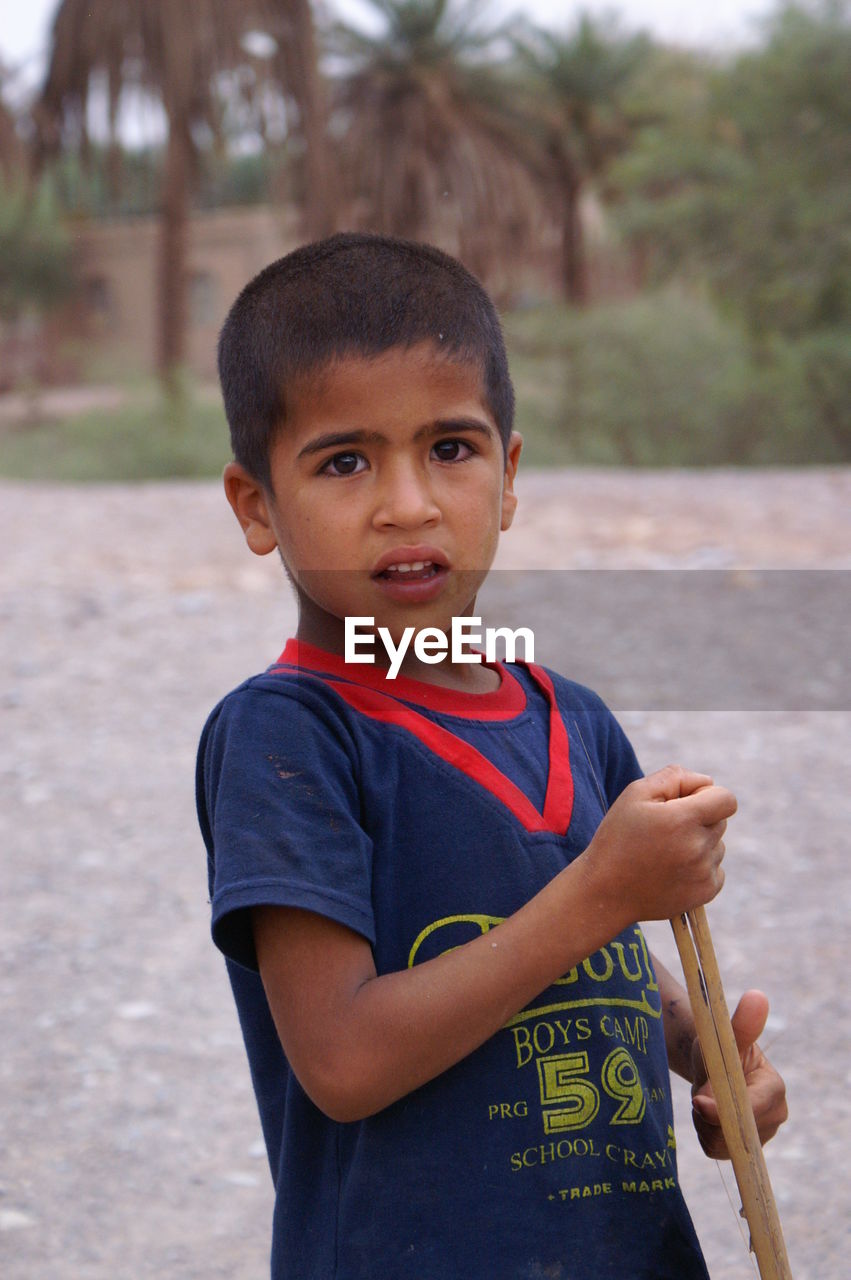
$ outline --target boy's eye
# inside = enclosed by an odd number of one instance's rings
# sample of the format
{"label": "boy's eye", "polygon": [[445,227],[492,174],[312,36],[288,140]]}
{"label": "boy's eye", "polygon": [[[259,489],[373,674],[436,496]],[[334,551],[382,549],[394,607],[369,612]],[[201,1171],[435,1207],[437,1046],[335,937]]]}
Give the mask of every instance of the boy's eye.
{"label": "boy's eye", "polygon": [[455,439],[448,439],[437,442],[433,447],[434,451],[439,460],[448,462],[464,460],[473,454],[473,448],[464,441]]}
{"label": "boy's eye", "polygon": [[358,464],[367,462],[359,453],[338,453],[327,460],[319,470],[335,475],[352,475],[361,469]]}

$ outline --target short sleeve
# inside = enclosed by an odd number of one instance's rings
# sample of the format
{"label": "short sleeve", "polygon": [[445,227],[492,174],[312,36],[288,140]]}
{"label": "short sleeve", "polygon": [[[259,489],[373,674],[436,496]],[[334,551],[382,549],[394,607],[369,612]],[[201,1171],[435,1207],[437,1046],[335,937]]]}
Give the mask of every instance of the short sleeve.
{"label": "short sleeve", "polygon": [[644,775],[631,743],[621,725],[609,709],[603,703],[606,720],[605,783],[606,796],[609,806],[615,801],[627,785]]}
{"label": "short sleeve", "polygon": [[593,690],[550,671],[570,737],[576,736],[574,747],[586,757],[606,809],[610,807],[627,785],[644,775],[631,743],[617,719],[600,696]]}
{"label": "short sleeve", "polygon": [[360,823],[360,803],[353,744],[333,717],[304,699],[299,690],[244,686],[225,699],[211,716],[203,732],[198,754],[197,795],[199,818],[207,847],[213,940],[225,955],[248,968],[257,969],[249,909],[261,905],[291,906],[312,910],[355,930],[375,944],[371,900],[372,843]]}

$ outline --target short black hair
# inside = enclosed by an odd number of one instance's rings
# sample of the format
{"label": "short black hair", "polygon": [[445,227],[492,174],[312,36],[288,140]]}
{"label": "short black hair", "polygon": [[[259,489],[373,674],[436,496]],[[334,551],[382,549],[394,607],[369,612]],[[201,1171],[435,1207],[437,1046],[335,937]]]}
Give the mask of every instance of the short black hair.
{"label": "short black hair", "polygon": [[233,305],[221,331],[218,348],[219,374],[235,459],[266,487],[271,485],[269,454],[272,443],[286,423],[287,387],[295,380],[348,354],[370,358],[395,347],[408,347],[429,340],[449,357],[478,364],[482,371],[483,395],[497,425],[505,452],[514,422],[514,396],[500,322],[493,301],[478,280],[456,260],[433,246],[370,233],[341,233],[324,240],[304,245],[266,267],[243,289]]}

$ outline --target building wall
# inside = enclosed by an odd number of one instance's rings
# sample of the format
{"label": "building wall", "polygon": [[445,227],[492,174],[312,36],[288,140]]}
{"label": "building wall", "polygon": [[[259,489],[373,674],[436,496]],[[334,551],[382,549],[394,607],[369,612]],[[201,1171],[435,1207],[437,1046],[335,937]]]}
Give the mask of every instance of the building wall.
{"label": "building wall", "polygon": [[[74,236],[76,264],[81,286],[81,301],[75,319],[68,318],[66,326],[78,325],[98,366],[128,372],[152,372],[156,365],[156,341],[159,223],[155,218],[133,218],[80,225]],[[190,222],[188,255],[189,293],[188,364],[202,378],[214,376],[217,335],[228,309],[240,290],[260,269],[299,243],[296,220],[266,206],[196,213]]]}
{"label": "building wall", "polygon": [[[25,341],[23,354],[16,361],[19,371],[47,383],[89,379],[106,382],[119,375],[150,374],[156,370],[159,219],[148,217],[81,222],[73,233],[80,294],[74,305],[53,316]],[[216,339],[228,309],[242,287],[262,268],[300,243],[297,215],[268,205],[194,213],[189,225],[188,364],[200,379],[216,378]],[[513,260],[494,248],[487,283],[502,307],[559,297],[559,241],[555,227],[542,227],[533,244],[518,245]],[[591,203],[583,210],[586,229],[590,294],[595,302],[633,295],[639,285],[634,262],[608,238],[600,209]],[[458,237],[446,233],[438,242],[450,252],[459,253]]]}

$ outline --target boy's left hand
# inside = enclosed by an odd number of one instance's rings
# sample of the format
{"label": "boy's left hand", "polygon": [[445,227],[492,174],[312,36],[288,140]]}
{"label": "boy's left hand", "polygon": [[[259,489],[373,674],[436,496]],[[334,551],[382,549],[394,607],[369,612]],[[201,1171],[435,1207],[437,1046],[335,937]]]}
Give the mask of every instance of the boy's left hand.
{"label": "boy's left hand", "polygon": [[[760,1139],[763,1145],[775,1134],[788,1115],[784,1081],[765,1056],[756,1041],[764,1029],[769,1011],[768,999],[762,992],[753,990],[744,993],[731,1019]],[[713,1159],[728,1159],[729,1154],[720,1126],[717,1104],[708,1081],[699,1045],[696,1040],[693,1049],[693,1084],[692,1088],[693,1120],[703,1150]]]}

